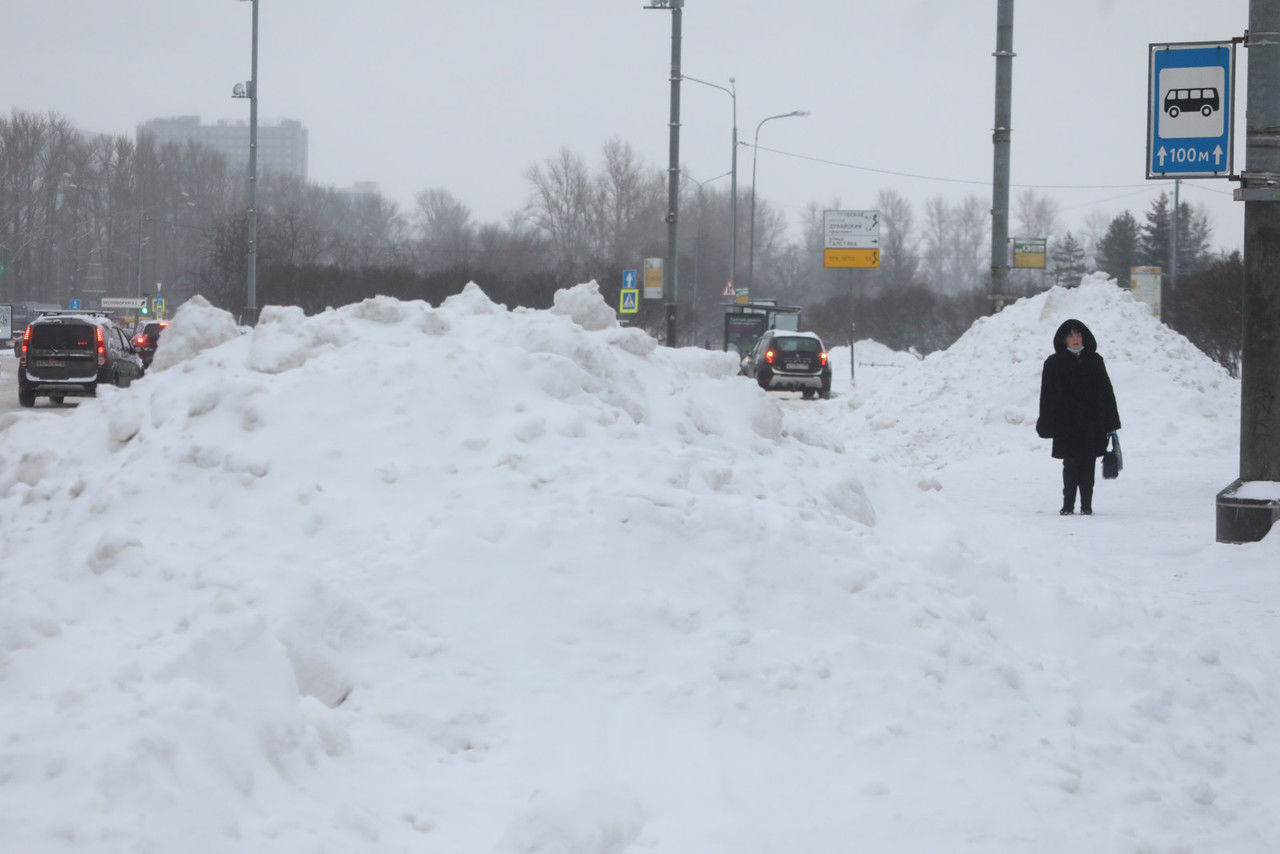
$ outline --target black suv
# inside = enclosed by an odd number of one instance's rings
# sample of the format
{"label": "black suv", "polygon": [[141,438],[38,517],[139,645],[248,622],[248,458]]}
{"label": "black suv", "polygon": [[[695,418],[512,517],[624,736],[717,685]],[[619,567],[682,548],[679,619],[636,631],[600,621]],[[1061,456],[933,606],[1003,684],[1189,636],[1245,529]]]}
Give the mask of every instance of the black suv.
{"label": "black suv", "polygon": [[133,344],[142,361],[144,369],[150,368],[159,339],[164,329],[168,325],[169,321],[151,321],[144,324],[133,338]]}
{"label": "black suv", "polygon": [[755,379],[764,390],[801,391],[807,400],[816,395],[825,399],[830,396],[832,373],[826,348],[820,338],[815,333],[780,330],[769,330],[762,334],[750,352],[742,361],[741,373]]}
{"label": "black suv", "polygon": [[20,404],[25,407],[33,406],[37,396],[46,396],[57,405],[67,396],[94,396],[99,382],[125,387],[143,374],[142,361],[126,335],[105,312],[77,311],[42,312],[25,330],[19,351],[18,392]]}

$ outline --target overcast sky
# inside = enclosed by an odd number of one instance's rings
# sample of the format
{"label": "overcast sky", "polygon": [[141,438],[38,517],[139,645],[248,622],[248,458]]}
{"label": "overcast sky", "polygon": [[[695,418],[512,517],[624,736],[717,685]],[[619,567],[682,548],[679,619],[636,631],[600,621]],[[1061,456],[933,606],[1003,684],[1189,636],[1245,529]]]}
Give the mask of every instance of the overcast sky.
{"label": "overcast sky", "polygon": [[[667,167],[671,12],[644,9],[645,0],[563,0],[555,4],[512,0],[335,2],[331,0],[262,0],[260,8],[260,120],[297,119],[309,130],[311,179],[340,187],[368,179],[406,207],[422,189],[442,186],[464,201],[480,221],[500,220],[528,200],[527,168],[568,146],[594,166],[607,139],[623,137],[655,168]],[[879,188],[893,187],[921,206],[930,196],[990,195],[996,0],[687,0],[683,15],[683,71],[726,86],[736,77],[739,137],[749,144],[762,117],[804,108],[813,115],[768,122],[759,133],[759,195],[784,208],[793,220],[808,202],[870,209]],[[1247,27],[1248,0],[1043,0],[1015,5],[1012,182],[1044,189],[1059,199],[1066,224],[1077,230],[1088,213],[1142,212],[1167,183],[1145,181],[1147,43],[1229,39]],[[44,0],[5,4],[6,47],[0,55],[0,104],[7,110],[56,111],[86,130],[133,134],[138,123],[157,116],[198,115],[204,120],[247,119],[248,102],[230,98],[233,83],[250,78],[251,3],[233,0]],[[732,102],[723,91],[685,82],[682,95],[681,164],[702,181],[730,170]],[[1231,201],[1232,181],[1184,181],[1183,200],[1210,207],[1217,244],[1237,249],[1242,243],[1243,204]],[[1243,122],[1247,52],[1238,53],[1236,169],[1244,167]],[[745,190],[751,179],[752,149],[740,148],[739,182]]]}

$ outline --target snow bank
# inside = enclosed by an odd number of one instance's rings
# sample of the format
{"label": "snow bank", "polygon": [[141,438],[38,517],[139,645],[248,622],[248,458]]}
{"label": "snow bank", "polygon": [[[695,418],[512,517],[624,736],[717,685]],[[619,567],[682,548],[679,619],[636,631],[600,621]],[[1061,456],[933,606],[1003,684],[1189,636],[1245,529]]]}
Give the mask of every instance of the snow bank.
{"label": "snow bank", "polygon": [[[814,404],[766,394],[737,374],[732,354],[661,348],[639,330],[617,327],[592,284],[561,292],[552,311],[506,310],[473,285],[440,306],[378,298],[313,316],[271,307],[247,335],[206,304],[184,306],[160,345],[170,367],[65,413],[27,411],[5,430],[0,478],[0,839],[19,852],[407,851],[608,854],[655,851],[1130,852],[1273,850],[1280,838],[1269,795],[1280,748],[1276,667],[1256,651],[1271,646],[1279,538],[1226,552],[1185,533],[1199,484],[1159,481],[1168,520],[1099,515],[1088,530],[1038,516],[1023,471],[1048,452],[1028,439],[1027,402],[1059,313],[1089,321],[1113,367],[1128,432],[1178,430],[1148,477],[1202,469],[1173,462],[1218,435],[1212,401],[1232,395],[1231,383],[1096,283],[1022,303],[979,325],[947,353],[867,375],[854,394]],[[1005,452],[968,480],[962,463],[987,449]],[[870,461],[934,462],[931,475]]]}
{"label": "snow bank", "polygon": [[[1106,362],[1118,400],[1126,458],[1154,446],[1192,456],[1214,453],[1235,444],[1239,420],[1239,385],[1224,369],[1150,314],[1148,308],[1101,274],[1093,274],[1076,289],[1055,288],[1034,297],[1019,300],[996,315],[980,319],[949,348],[917,362],[902,360],[900,371],[865,371],[847,404],[877,435],[879,453],[898,462],[929,467],[974,457],[1049,446],[1035,435],[1040,375],[1045,358],[1052,353],[1052,337],[1062,321],[1074,316],[1090,327]],[[863,379],[874,387],[860,394]]]}

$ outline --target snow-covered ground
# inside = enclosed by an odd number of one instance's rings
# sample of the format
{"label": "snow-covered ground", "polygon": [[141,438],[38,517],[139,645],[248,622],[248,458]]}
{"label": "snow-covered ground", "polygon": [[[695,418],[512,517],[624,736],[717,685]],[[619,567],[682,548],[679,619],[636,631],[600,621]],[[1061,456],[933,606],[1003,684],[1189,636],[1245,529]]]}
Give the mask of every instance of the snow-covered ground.
{"label": "snow-covered ground", "polygon": [[[0,844],[2,852],[411,852],[524,854],[917,852],[1194,854],[1280,851],[1280,617],[1280,534],[1240,547],[1214,543],[1214,494],[1236,476],[1240,385],[1111,284],[1096,280],[1026,300],[978,323],[949,350],[920,359],[861,341],[856,386],[849,388],[848,348],[833,353],[837,395],[819,403],[760,392],[724,353],[658,347],[640,331],[620,329],[591,284],[561,292],[552,311],[505,310],[472,287],[438,307],[379,298],[312,317],[270,307],[250,335],[201,300],[180,309],[145,380],[67,412],[23,411],[0,431]],[[1033,431],[1040,367],[1064,318],[1081,318],[1096,335],[1118,393],[1126,466],[1118,481],[1098,481],[1094,517],[1059,517],[1060,467]]]}

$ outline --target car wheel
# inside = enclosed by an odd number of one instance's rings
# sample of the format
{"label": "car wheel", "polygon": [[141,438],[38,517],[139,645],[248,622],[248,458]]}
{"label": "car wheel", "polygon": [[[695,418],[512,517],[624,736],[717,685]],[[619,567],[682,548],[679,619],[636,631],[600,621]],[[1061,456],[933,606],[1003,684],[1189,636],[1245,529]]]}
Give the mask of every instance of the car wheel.
{"label": "car wheel", "polygon": [[35,395],[32,390],[19,387],[18,397],[21,407],[33,407],[35,402]]}
{"label": "car wheel", "polygon": [[115,386],[122,388],[128,388],[131,382],[131,378],[127,375],[117,375]]}
{"label": "car wheel", "polygon": [[1211,116],[1212,112],[1212,108],[1208,105],[1204,105],[1201,109],[1202,116],[1207,117]]}
{"label": "car wheel", "polygon": [[1168,114],[1170,118],[1177,118],[1180,114],[1180,109],[1176,106],[1171,106],[1168,110]]}
{"label": "car wheel", "polygon": [[830,398],[830,385],[824,385],[819,393],[820,397],[825,400]]}

